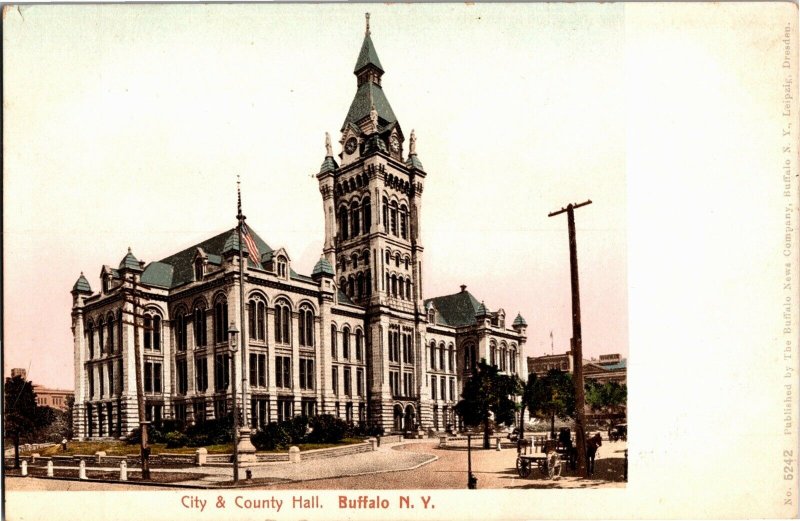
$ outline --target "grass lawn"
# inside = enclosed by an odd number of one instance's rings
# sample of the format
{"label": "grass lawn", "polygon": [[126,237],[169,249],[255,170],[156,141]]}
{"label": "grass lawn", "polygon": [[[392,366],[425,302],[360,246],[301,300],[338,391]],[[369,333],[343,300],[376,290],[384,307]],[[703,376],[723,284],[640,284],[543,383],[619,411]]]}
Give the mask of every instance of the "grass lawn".
{"label": "grass lawn", "polygon": [[[61,444],[30,451],[20,451],[20,455],[29,455],[33,453],[37,453],[44,457],[74,455],[92,455],[99,451],[105,451],[108,456],[138,455],[140,451],[139,444],[128,444],[122,441],[70,441],[66,451],[61,450]],[[150,443],[151,454],[155,455],[160,453],[181,454],[194,454],[198,447],[167,448],[165,443]],[[298,445],[301,451],[326,448],[359,443],[364,440],[352,438],[347,438],[338,443],[317,444],[313,443],[302,444]],[[232,444],[222,444],[205,446],[209,454],[229,454],[233,452]],[[272,451],[257,451],[263,453],[283,453],[289,449],[277,449]]]}

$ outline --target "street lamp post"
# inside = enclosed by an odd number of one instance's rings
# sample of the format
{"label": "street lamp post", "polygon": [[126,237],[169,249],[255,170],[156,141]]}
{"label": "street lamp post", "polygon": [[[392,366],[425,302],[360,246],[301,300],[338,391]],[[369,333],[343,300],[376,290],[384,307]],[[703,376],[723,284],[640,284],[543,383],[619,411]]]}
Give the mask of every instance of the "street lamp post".
{"label": "street lamp post", "polygon": [[234,322],[231,322],[228,330],[229,338],[229,346],[232,353],[231,362],[232,409],[233,421],[233,478],[234,484],[238,484],[239,478],[238,466],[239,462],[238,447],[239,426],[237,405],[236,386],[235,355],[237,351],[237,336],[239,332]]}

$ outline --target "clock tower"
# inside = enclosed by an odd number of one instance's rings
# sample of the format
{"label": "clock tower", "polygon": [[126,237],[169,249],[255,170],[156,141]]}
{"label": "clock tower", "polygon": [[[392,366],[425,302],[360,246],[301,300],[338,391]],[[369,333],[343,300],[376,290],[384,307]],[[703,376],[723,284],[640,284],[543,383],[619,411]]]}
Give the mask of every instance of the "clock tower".
{"label": "clock tower", "polygon": [[371,423],[387,426],[430,421],[429,387],[425,373],[425,336],[427,317],[423,304],[422,285],[423,248],[420,239],[421,196],[426,174],[416,154],[416,139],[413,130],[410,135],[408,155],[404,157],[405,136],[381,85],[384,72],[373,43],[367,14],[365,35],[354,70],[357,81],[356,93],[340,130],[341,151],[336,159],[327,138],[327,154],[317,177],[322,195],[325,218],[324,256],[335,269],[337,287],[352,303],[366,310],[365,325],[367,348],[367,381]]}

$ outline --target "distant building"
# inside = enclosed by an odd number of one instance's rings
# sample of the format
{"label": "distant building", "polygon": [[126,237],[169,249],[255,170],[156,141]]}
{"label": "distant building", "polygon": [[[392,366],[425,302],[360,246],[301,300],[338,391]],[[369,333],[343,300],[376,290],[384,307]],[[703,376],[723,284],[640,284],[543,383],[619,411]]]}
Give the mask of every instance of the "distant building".
{"label": "distant building", "polygon": [[[584,378],[596,381],[600,383],[615,382],[622,384],[626,383],[627,371],[627,360],[622,358],[620,354],[601,354],[598,359],[583,360],[583,370]],[[545,376],[551,369],[557,369],[571,374],[574,369],[573,357],[569,350],[566,353],[540,356],[541,357],[527,357],[528,373],[534,373],[539,377]]]}
{"label": "distant building", "polygon": [[[67,402],[67,398],[74,395],[74,390],[54,389],[37,384],[33,384],[33,389],[36,396],[37,405],[42,406],[48,406],[55,409],[64,410],[68,410]],[[27,371],[23,368],[12,368],[10,373],[12,379],[18,376],[26,380],[27,378]]]}

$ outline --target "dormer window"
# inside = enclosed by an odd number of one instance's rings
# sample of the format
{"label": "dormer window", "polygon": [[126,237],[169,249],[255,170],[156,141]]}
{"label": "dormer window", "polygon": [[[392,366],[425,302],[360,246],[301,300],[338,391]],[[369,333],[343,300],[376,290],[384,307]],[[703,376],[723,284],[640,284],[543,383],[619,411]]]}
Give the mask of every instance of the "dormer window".
{"label": "dormer window", "polygon": [[277,275],[281,278],[287,278],[288,274],[288,265],[287,261],[285,257],[278,257],[276,265],[277,269]]}
{"label": "dormer window", "polygon": [[203,259],[199,258],[195,260],[194,268],[194,272],[195,280],[198,281],[202,280],[204,275],[204,264]]}
{"label": "dormer window", "polygon": [[431,307],[428,311],[428,319],[429,323],[435,323],[435,310],[432,308]]}

